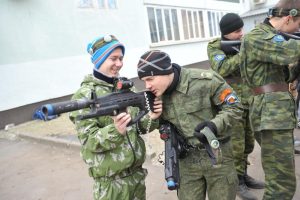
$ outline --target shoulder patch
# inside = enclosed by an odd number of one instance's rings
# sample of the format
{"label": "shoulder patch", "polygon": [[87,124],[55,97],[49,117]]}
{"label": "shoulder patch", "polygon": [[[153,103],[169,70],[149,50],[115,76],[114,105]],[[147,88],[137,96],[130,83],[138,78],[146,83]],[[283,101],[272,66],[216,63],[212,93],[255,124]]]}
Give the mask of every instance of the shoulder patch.
{"label": "shoulder patch", "polygon": [[218,54],[214,56],[215,61],[220,61],[224,60],[225,56],[224,54]]}
{"label": "shoulder patch", "polygon": [[276,43],[280,43],[286,40],[284,38],[282,35],[275,35],[272,40],[274,40],[272,41]]}
{"label": "shoulder patch", "polygon": [[213,75],[211,72],[207,71],[205,72],[201,72],[200,75],[201,78],[207,78],[211,79]]}
{"label": "shoulder patch", "polygon": [[190,73],[191,78],[202,79],[212,79],[213,75],[213,73],[211,71],[207,70],[191,69],[191,75]]}
{"label": "shoulder patch", "polygon": [[228,106],[229,105],[235,104],[239,102],[239,100],[236,94],[230,93],[232,94],[230,94],[226,97],[225,102]]}
{"label": "shoulder patch", "polygon": [[223,90],[219,97],[219,98],[221,102],[222,103],[226,103],[227,105],[231,105],[236,103],[240,101],[239,100],[235,93],[233,93],[232,89],[228,88],[224,90]]}

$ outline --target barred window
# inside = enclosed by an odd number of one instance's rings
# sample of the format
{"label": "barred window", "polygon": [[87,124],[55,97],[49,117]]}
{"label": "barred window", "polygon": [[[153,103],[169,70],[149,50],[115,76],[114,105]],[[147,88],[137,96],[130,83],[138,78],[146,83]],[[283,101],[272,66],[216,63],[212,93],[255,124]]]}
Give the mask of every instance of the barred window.
{"label": "barred window", "polygon": [[176,40],[180,40],[179,28],[177,16],[177,10],[175,9],[171,9],[172,17],[172,22],[173,28],[172,30],[174,34],[174,39]]}
{"label": "barred window", "polygon": [[91,8],[95,5],[93,5],[93,1],[91,0],[79,0],[78,5],[79,8]]}
{"label": "barred window", "polygon": [[159,8],[147,7],[148,19],[150,32],[151,42],[154,43],[169,41],[179,40],[180,38],[179,28],[178,24],[177,11],[176,9],[163,9]]}
{"label": "barred window", "polygon": [[202,11],[200,11],[198,12],[199,20],[199,26],[201,34],[200,37],[204,38],[205,36],[204,26],[203,15]]}
{"label": "barred window", "polygon": [[208,17],[209,29],[209,33],[210,37],[212,37],[219,36],[220,35],[219,22],[223,15],[224,15],[223,12],[208,11],[207,13]]}
{"label": "barred window", "polygon": [[152,43],[157,43],[158,41],[158,35],[157,31],[156,22],[154,10],[154,8],[147,7],[149,8],[147,8],[148,14],[148,23],[149,21],[150,34]]}
{"label": "barred window", "polygon": [[79,0],[78,3],[78,8],[91,8],[108,9],[117,9],[117,0]]}
{"label": "barred window", "polygon": [[[221,18],[224,14],[219,11],[209,11],[196,9],[176,8],[168,8],[161,6],[148,6],[147,9],[149,27],[150,31],[151,43],[156,44],[163,45],[171,43],[169,42],[182,41],[192,41],[214,37],[219,36],[220,34],[219,26],[219,22]],[[208,17],[204,17],[205,14]]]}

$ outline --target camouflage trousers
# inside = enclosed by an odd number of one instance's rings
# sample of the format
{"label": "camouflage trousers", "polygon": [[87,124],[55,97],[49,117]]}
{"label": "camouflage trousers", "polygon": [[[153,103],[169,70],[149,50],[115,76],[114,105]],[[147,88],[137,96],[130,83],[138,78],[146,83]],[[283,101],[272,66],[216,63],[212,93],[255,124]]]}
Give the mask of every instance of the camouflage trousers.
{"label": "camouflage trousers", "polygon": [[261,149],[262,164],[265,175],[265,189],[264,193],[263,200],[272,200],[276,199],[285,200],[291,200],[294,195],[296,187],[295,167],[294,154],[294,145],[293,130],[263,130],[255,133],[257,137],[259,137]]}
{"label": "camouflage trousers", "polygon": [[141,168],[129,175],[124,177],[118,175],[112,178],[110,177],[103,177],[94,179],[95,181],[93,188],[93,194],[94,200],[145,200],[146,198],[146,193],[145,178],[147,174],[147,170],[142,168]]}
{"label": "camouflage trousers", "polygon": [[249,110],[245,109],[243,113],[243,120],[241,123],[237,122],[233,125],[231,139],[233,152],[234,162],[236,169],[238,175],[244,175],[246,172],[248,155],[253,151],[255,142],[254,135],[254,133],[252,132],[249,120]]}
{"label": "camouflage trousers", "polygon": [[180,200],[205,200],[206,194],[210,200],[235,200],[236,196],[236,192],[238,181],[233,161],[231,144],[228,142],[221,145],[222,157],[222,161],[220,165],[213,167],[210,159],[205,149],[198,149],[190,150],[187,157],[179,160],[180,180],[180,187],[178,191],[178,196]]}

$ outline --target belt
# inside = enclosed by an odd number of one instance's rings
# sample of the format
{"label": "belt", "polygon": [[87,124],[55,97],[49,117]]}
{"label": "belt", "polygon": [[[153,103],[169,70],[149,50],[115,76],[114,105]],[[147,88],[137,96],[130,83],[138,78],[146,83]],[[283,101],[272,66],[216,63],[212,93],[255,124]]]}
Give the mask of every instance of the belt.
{"label": "belt", "polygon": [[239,77],[233,77],[231,78],[224,78],[228,84],[237,83],[242,83],[242,79]]}
{"label": "belt", "polygon": [[89,172],[90,176],[94,178],[94,180],[98,181],[113,180],[121,179],[126,177],[130,176],[138,171],[139,168],[132,169],[130,168],[125,169],[119,173],[111,176],[109,176],[95,177],[94,172],[93,174],[93,169],[91,168],[89,168]]}
{"label": "belt", "polygon": [[253,95],[258,95],[266,93],[275,92],[284,92],[289,91],[289,89],[288,84],[284,83],[270,83],[272,84],[268,84],[261,86],[253,88],[252,87],[252,91]]}

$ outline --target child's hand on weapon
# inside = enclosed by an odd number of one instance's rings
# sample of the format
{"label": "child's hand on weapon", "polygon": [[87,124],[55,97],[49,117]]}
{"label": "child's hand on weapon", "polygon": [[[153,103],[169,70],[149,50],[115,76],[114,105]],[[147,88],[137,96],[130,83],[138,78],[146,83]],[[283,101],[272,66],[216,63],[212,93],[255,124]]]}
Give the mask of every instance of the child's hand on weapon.
{"label": "child's hand on weapon", "polygon": [[121,113],[116,116],[112,117],[114,121],[115,126],[118,131],[121,135],[125,135],[126,133],[127,126],[128,124],[131,120],[131,118],[130,114],[126,113],[127,112],[123,112]]}

